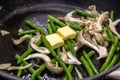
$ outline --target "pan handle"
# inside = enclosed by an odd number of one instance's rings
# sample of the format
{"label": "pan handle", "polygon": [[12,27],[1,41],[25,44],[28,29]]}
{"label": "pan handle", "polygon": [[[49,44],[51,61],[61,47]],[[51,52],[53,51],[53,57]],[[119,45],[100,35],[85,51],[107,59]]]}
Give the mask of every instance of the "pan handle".
{"label": "pan handle", "polygon": [[[13,75],[12,76],[4,71],[0,70],[0,77],[1,77],[7,80],[20,80],[20,78],[18,78]],[[7,77],[6,78],[6,76],[7,76]]]}

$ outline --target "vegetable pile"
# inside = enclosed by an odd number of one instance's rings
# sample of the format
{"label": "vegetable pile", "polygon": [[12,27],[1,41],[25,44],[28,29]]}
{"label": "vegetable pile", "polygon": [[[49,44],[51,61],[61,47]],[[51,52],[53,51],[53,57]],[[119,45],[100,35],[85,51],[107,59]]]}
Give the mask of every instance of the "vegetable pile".
{"label": "vegetable pile", "polygon": [[[76,9],[70,12],[64,17],[58,17],[56,18],[51,15],[48,15],[48,22],[46,25],[47,32],[44,30],[39,26],[33,23],[32,21],[28,20],[25,21],[26,26],[28,26],[32,29],[27,30],[19,29],[18,33],[19,39],[16,39],[12,38],[13,44],[16,46],[20,44],[22,44],[23,40],[28,42],[28,47],[26,51],[21,55],[17,54],[15,56],[18,65],[20,65],[19,67],[15,66],[11,66],[10,62],[5,64],[0,64],[0,69],[14,70],[18,70],[17,74],[17,78],[18,77],[24,76],[22,74],[22,70],[27,69],[30,74],[31,74],[30,79],[31,80],[37,79],[38,80],[43,80],[44,78],[40,76],[40,72],[41,73],[46,69],[50,71],[52,73],[58,74],[65,73],[64,80],[73,80],[72,73],[72,72],[75,68],[75,70],[78,76],[78,79],[83,79],[83,75],[79,69],[75,66],[81,66],[85,69],[88,76],[93,76],[109,69],[115,65],[118,61],[118,54],[116,54],[116,52],[120,52],[120,45],[119,38],[120,40],[120,35],[117,31],[115,26],[120,22],[120,18],[114,21],[114,11],[109,12],[107,11],[99,13],[96,9],[96,6],[92,5],[87,8],[87,9],[83,11],[83,10]],[[93,56],[98,60],[104,59],[104,63],[102,64],[100,69],[97,69],[93,62],[91,58]],[[28,59],[29,60],[34,60],[33,58],[37,59],[38,63],[40,63],[40,60],[43,60],[42,64],[38,64],[29,63]],[[91,49],[89,52],[84,50],[83,49],[81,53],[76,52],[85,46]],[[81,54],[81,57],[76,55]],[[78,16],[75,17],[74,14]]]}

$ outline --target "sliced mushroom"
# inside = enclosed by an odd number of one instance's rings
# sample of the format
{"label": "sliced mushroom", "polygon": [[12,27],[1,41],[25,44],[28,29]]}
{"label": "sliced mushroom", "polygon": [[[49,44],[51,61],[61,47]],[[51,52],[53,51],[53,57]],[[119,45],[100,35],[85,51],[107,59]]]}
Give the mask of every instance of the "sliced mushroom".
{"label": "sliced mushroom", "polygon": [[45,54],[50,54],[50,52],[47,48],[43,47],[40,47],[35,44],[35,39],[33,37],[30,42],[30,44],[34,50],[36,50],[38,52]]}
{"label": "sliced mushroom", "polygon": [[120,40],[120,34],[117,32],[115,27],[114,24],[113,24],[111,19],[109,19],[109,26],[112,32],[119,37]]}
{"label": "sliced mushroom", "polygon": [[0,64],[0,69],[5,70],[22,70],[27,68],[31,66],[33,64],[29,64],[25,66],[19,66],[21,67],[15,66],[11,66],[11,63],[3,63],[5,64]]}
{"label": "sliced mushroom", "polygon": [[12,39],[14,45],[18,45],[27,39],[33,38],[29,35],[25,35],[16,40],[12,38]]}
{"label": "sliced mushroom", "polygon": [[118,68],[118,69],[114,71],[107,75],[107,76],[117,80],[120,80],[120,68]]}
{"label": "sliced mushroom", "polygon": [[59,74],[60,73],[63,71],[62,67],[57,67],[56,65],[51,62],[51,60],[47,55],[43,54],[35,53],[36,54],[32,54],[25,58],[24,60],[27,60],[33,58],[39,58],[44,60],[46,65],[47,69],[52,72],[55,73]]}
{"label": "sliced mushroom", "polygon": [[96,23],[96,27],[97,31],[102,31],[103,24],[102,26],[102,24],[107,21],[108,21],[109,17],[109,12],[105,11],[107,12],[103,12],[99,17]]}
{"label": "sliced mushroom", "polygon": [[94,5],[92,5],[88,7],[86,11],[87,12],[91,14],[93,14],[98,17],[99,15],[100,17],[100,13],[96,10],[96,6]]}
{"label": "sliced mushroom", "polygon": [[70,51],[66,51],[63,46],[62,49],[64,51],[60,52],[60,54],[59,55],[61,59],[62,59],[64,63],[69,64],[75,64],[80,65],[81,63],[75,56],[74,57]]}
{"label": "sliced mushroom", "polygon": [[67,53],[67,56],[72,60],[70,61],[74,61],[74,64],[76,64],[80,65],[82,63],[69,51],[65,52]]}
{"label": "sliced mushroom", "polygon": [[78,80],[83,80],[83,78],[82,74],[77,68],[76,66],[75,69],[75,70],[78,76]]}
{"label": "sliced mushroom", "polygon": [[76,18],[72,17],[73,13],[75,13],[75,11],[73,11],[69,12],[65,17],[65,20],[68,26],[70,23],[71,22],[75,22],[82,25],[86,25],[90,24],[91,21],[89,20],[84,21]]}
{"label": "sliced mushroom", "polygon": [[38,42],[41,38],[42,34],[41,36],[40,32],[37,31],[35,36],[33,36],[34,40],[34,42]]}
{"label": "sliced mushroom", "polygon": [[[99,57],[97,59],[100,59],[103,58],[107,56],[107,49],[104,46],[101,46],[90,41],[90,40],[88,41],[88,39],[87,40],[83,37],[83,30],[79,33],[79,35],[78,35],[78,42],[80,45],[85,45],[92,48],[92,49],[96,50],[99,53]],[[89,36],[86,36],[86,38]],[[90,42],[89,41],[90,41]]]}
{"label": "sliced mushroom", "polygon": [[0,69],[2,70],[6,69],[5,70],[9,68],[11,65],[11,63],[2,63],[4,64],[0,64]]}
{"label": "sliced mushroom", "polygon": [[113,24],[115,26],[117,26],[118,23],[120,23],[120,19],[118,19],[114,21]]}
{"label": "sliced mushroom", "polygon": [[16,67],[18,66],[11,66],[6,70],[22,70],[27,68],[33,65],[31,64],[29,64],[25,66]]}
{"label": "sliced mushroom", "polygon": [[[72,55],[70,51],[66,51],[68,52],[60,52],[60,57],[63,61],[64,63],[69,64],[75,64],[80,65],[81,63],[82,62],[78,61],[76,57]],[[68,59],[68,57],[69,57],[69,58]]]}
{"label": "sliced mushroom", "polygon": [[100,33],[92,31],[89,31],[91,35],[94,35],[92,36],[96,39],[97,43],[98,43],[103,46],[104,46],[105,41],[104,41],[103,37]]}

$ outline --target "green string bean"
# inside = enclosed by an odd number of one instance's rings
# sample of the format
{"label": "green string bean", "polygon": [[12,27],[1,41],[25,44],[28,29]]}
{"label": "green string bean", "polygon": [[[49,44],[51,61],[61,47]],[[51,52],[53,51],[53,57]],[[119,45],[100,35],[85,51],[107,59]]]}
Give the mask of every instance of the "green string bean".
{"label": "green string bean", "polygon": [[108,55],[106,59],[104,64],[102,66],[100,70],[100,72],[103,72],[110,63],[112,58],[113,58],[113,56],[117,47],[119,40],[117,36],[115,36],[115,40],[111,47]]}
{"label": "green string bean", "polygon": [[48,15],[48,19],[49,19],[59,25],[63,27],[64,26],[66,26],[66,24],[56,18],[51,15]]}
{"label": "green string bean", "polygon": [[39,31],[40,32],[44,35],[48,35],[47,34],[40,26],[38,26],[31,21],[30,20],[26,20],[25,23],[30,27],[34,29]]}
{"label": "green string bean", "polygon": [[89,64],[92,69],[96,75],[97,73],[98,75],[98,72],[96,68],[92,62],[90,58],[84,50],[83,52],[83,56]]}

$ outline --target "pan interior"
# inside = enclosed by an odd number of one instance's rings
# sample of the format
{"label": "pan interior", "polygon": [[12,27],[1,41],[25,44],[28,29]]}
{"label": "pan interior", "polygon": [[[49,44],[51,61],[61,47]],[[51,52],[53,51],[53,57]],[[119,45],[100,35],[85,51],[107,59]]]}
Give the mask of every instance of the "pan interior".
{"label": "pan interior", "polygon": [[[0,27],[0,30],[6,30],[10,32],[10,35],[2,36],[0,33],[0,44],[3,44],[0,47],[0,53],[1,51],[0,58],[0,63],[4,63],[8,62],[14,64],[12,65],[16,65],[15,54],[20,54],[20,55],[24,52],[26,51],[27,47],[28,44],[25,42],[22,44],[18,46],[14,46],[12,42],[11,38],[16,38],[17,40],[18,36],[17,35],[19,27],[20,28],[24,29],[22,30],[30,29],[27,25],[26,26],[24,21],[27,19],[31,20],[33,22],[37,25],[41,27],[45,30],[46,30],[47,16],[48,14],[52,15],[56,17],[61,16],[65,16],[69,11],[73,10],[78,7],[62,5],[45,4],[47,5],[38,5],[30,7],[27,7],[22,9],[16,10],[12,13],[9,14],[2,23],[5,25],[2,27]],[[42,74],[42,76],[47,77],[49,79],[55,79],[59,80],[62,79],[62,78],[64,74],[58,75],[51,73],[47,70],[45,70]],[[82,67],[78,66],[76,67],[81,71],[85,78],[86,76],[87,78],[87,74],[86,72]],[[100,61],[95,61],[97,60],[93,58],[93,60],[95,64],[95,67],[96,65],[98,69],[99,68],[102,62],[102,60]],[[78,80],[77,79],[77,75],[73,69],[73,71],[72,75],[73,73],[74,79]],[[84,46],[83,49],[87,50],[86,46],[85,48]],[[77,52],[80,54],[81,52],[82,51]],[[14,73],[16,73],[15,71]]]}

